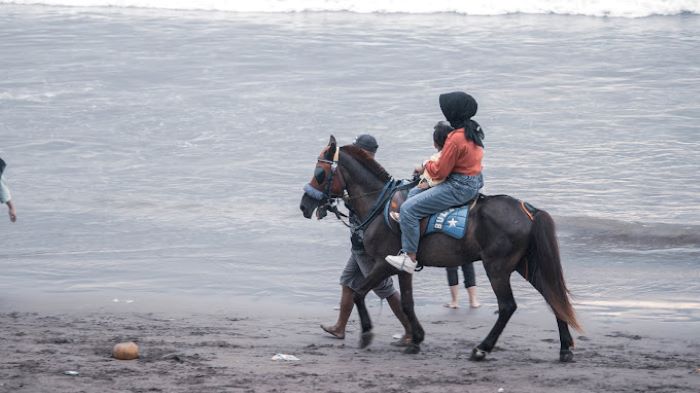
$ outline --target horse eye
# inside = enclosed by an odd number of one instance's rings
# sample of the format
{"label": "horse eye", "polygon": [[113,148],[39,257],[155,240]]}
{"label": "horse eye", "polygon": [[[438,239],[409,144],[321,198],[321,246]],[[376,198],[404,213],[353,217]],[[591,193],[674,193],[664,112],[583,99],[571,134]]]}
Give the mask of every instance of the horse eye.
{"label": "horse eye", "polygon": [[314,177],[316,181],[319,185],[322,184],[325,179],[326,172],[325,171],[323,168],[317,167],[314,174]]}

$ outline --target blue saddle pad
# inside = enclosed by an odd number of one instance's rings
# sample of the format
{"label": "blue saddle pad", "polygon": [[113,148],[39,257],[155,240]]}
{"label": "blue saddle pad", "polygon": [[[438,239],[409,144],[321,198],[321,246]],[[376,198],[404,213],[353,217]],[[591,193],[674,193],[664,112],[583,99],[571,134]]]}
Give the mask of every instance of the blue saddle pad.
{"label": "blue saddle pad", "polygon": [[442,233],[457,239],[463,238],[468,224],[468,205],[455,208],[451,208],[442,212],[433,215],[429,217],[425,235],[436,233]]}

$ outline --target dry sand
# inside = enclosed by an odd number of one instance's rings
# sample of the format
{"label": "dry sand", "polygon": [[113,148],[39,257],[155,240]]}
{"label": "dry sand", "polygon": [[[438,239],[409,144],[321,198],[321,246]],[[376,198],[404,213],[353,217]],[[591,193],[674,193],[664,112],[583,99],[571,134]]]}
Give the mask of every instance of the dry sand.
{"label": "dry sand", "polygon": [[[518,310],[503,334],[495,351],[483,363],[468,360],[469,350],[486,335],[495,319],[494,308],[447,310],[419,307],[418,311],[427,335],[419,355],[405,355],[391,344],[392,336],[402,331],[386,306],[370,308],[377,336],[369,349],[357,349],[358,336],[356,314],[346,340],[331,339],[318,328],[318,323],[332,323],[337,312],[327,306],[281,307],[273,311],[269,305],[244,302],[224,307],[200,305],[187,310],[171,311],[151,304],[138,308],[121,304],[98,307],[30,307],[0,300],[0,392],[262,392],[499,392],[584,392],[700,392],[700,335],[691,324],[682,325],[637,321],[588,322],[585,335],[576,334],[575,363],[558,363],[558,340],[553,317],[546,309]],[[110,355],[113,344],[130,340],[138,342],[142,358],[130,361],[114,360]],[[299,361],[275,361],[270,358],[277,353],[293,354]],[[78,371],[78,376],[65,375],[64,371]]]}

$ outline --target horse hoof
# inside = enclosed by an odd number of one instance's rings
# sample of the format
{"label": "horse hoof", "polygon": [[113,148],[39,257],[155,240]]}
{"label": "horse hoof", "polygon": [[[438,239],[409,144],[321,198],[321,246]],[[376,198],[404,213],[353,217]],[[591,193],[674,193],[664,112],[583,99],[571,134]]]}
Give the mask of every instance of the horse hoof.
{"label": "horse hoof", "polygon": [[362,333],[360,337],[360,348],[364,349],[365,348],[367,347],[372,343],[374,335],[371,331],[363,333]]}
{"label": "horse hoof", "polygon": [[470,359],[476,361],[481,361],[485,359],[487,354],[487,352],[482,350],[477,347],[474,347],[472,351]]}
{"label": "horse hoof", "polygon": [[570,362],[573,360],[573,354],[569,349],[560,351],[560,362],[565,362],[563,363]]}
{"label": "horse hoof", "polygon": [[411,343],[405,348],[404,353],[407,354],[418,354],[420,351],[420,346],[416,344]]}

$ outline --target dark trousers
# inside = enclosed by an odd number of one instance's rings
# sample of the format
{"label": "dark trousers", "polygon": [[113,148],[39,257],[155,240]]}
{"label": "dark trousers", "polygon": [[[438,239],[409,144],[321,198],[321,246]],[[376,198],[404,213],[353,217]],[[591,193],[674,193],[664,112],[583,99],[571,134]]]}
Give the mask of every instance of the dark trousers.
{"label": "dark trousers", "polygon": [[[464,283],[465,289],[476,285],[475,275],[475,271],[472,262],[466,262],[461,267],[464,277]],[[458,285],[458,273],[459,267],[446,267],[447,277],[449,286]]]}

